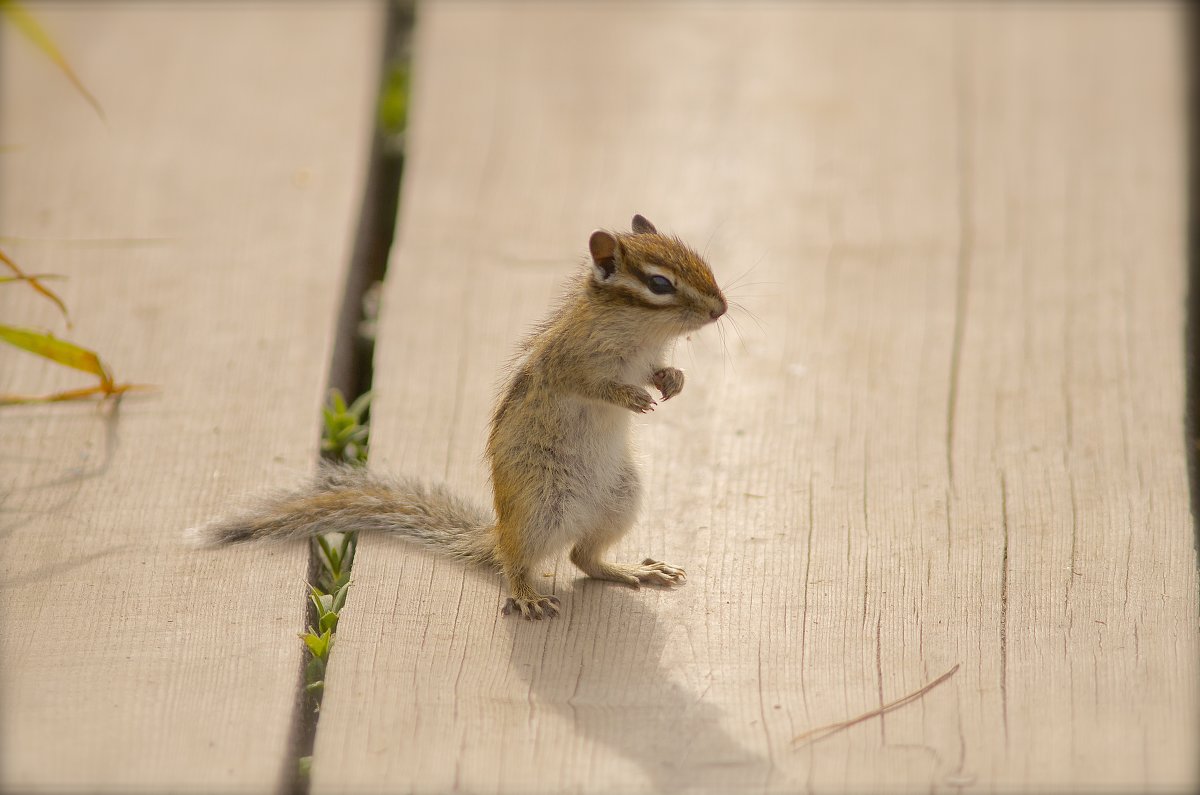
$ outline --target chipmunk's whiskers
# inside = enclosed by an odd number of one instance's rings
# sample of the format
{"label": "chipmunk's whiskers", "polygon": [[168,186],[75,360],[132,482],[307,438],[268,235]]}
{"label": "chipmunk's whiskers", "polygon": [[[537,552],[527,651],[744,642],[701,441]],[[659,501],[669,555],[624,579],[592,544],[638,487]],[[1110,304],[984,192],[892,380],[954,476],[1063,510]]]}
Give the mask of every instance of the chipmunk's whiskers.
{"label": "chipmunk's whiskers", "polygon": [[723,365],[723,376],[727,375],[729,359],[730,359],[726,337],[723,325],[719,321],[715,324],[722,344],[723,357],[722,361]]}
{"label": "chipmunk's whiskers", "polygon": [[728,320],[737,335],[743,351],[748,350],[743,336],[740,327],[732,316],[727,315]]}
{"label": "chipmunk's whiskers", "polygon": [[[748,309],[742,304],[736,301],[728,301],[730,308],[744,313],[757,325],[760,331],[765,335],[766,331],[763,325],[757,315]],[[730,314],[731,322],[732,320],[732,315]]]}
{"label": "chipmunk's whiskers", "polygon": [[760,257],[757,261],[722,289],[728,297],[733,291],[748,287],[769,284],[780,284],[780,282],[767,281],[743,282],[743,280],[751,276],[761,263],[764,257]]}

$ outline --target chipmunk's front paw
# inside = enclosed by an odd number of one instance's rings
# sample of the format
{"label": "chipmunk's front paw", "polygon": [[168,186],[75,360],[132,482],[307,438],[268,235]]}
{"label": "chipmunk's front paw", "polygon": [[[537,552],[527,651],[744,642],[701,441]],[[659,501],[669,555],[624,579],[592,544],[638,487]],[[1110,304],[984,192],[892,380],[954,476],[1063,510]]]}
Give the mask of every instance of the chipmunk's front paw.
{"label": "chipmunk's front paw", "polygon": [[679,369],[672,367],[664,367],[654,372],[652,383],[660,392],[664,401],[668,400],[681,392],[684,384],[684,373]]}
{"label": "chipmunk's front paw", "polygon": [[634,574],[640,583],[664,586],[672,586],[682,584],[686,579],[686,572],[682,569],[648,558],[638,567],[634,567]]}
{"label": "chipmunk's front paw", "polygon": [[560,610],[560,600],[555,596],[544,596],[536,595],[531,599],[512,597],[507,599],[502,609],[503,615],[508,615],[518,610],[520,615],[527,620],[558,617]]}
{"label": "chipmunk's front paw", "polygon": [[637,413],[645,413],[653,410],[656,403],[646,389],[632,385],[622,384],[618,393],[618,400],[622,406]]}

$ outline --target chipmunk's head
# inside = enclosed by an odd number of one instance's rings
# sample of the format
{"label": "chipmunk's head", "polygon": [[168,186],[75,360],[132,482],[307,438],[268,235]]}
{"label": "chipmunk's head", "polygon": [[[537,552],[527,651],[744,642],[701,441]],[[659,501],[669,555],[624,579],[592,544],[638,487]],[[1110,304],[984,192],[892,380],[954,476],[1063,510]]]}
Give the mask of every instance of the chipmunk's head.
{"label": "chipmunk's head", "polygon": [[660,234],[651,222],[640,215],[634,215],[631,233],[613,233],[602,230],[593,231],[589,241],[592,264],[590,290],[600,300],[641,308],[651,313],[652,317],[683,334],[718,320],[727,310],[727,304],[710,268],[700,255],[678,239]]}

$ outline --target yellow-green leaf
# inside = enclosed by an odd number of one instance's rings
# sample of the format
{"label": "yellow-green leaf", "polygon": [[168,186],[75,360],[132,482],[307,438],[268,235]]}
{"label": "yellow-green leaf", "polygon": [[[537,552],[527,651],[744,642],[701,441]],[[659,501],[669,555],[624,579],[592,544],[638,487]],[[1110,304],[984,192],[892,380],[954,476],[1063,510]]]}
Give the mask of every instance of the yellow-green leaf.
{"label": "yellow-green leaf", "polygon": [[105,114],[99,102],[83,84],[74,71],[53,40],[36,19],[16,0],[0,0],[0,11],[36,46],[55,63],[58,67],[95,110],[102,120],[106,120]]}
{"label": "yellow-green leaf", "polygon": [[131,391],[152,390],[152,386],[124,383],[115,383],[106,367],[95,352],[55,337],[51,334],[31,330],[0,325],[0,340],[60,364],[92,374],[99,379],[99,383],[94,386],[35,396],[26,395],[0,394],[0,405],[55,402],[75,400],[96,396],[107,399]]}
{"label": "yellow-green leaf", "polygon": [[63,365],[95,375],[100,379],[102,388],[109,388],[113,386],[112,379],[96,353],[69,342],[56,338],[51,334],[13,327],[0,325],[0,339],[10,344]]}

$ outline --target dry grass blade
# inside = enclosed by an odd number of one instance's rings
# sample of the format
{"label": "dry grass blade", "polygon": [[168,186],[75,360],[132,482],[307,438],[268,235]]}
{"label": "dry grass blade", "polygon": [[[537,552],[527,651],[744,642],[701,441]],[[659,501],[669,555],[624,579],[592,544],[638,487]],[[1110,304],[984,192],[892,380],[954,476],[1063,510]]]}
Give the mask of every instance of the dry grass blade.
{"label": "dry grass blade", "polygon": [[39,276],[27,274],[12,260],[0,250],[0,261],[9,267],[15,274],[17,279],[28,282],[32,288],[43,295],[54,303],[62,313],[69,328],[71,324],[69,313],[65,304],[59,296],[41,283]]}
{"label": "dry grass blade", "polygon": [[58,392],[44,395],[21,395],[0,393],[0,406],[60,402],[78,400],[94,396],[105,398],[118,396],[130,391],[138,391],[147,390],[152,388],[144,385],[128,384],[113,384],[106,386],[102,385]]}
{"label": "dry grass blade", "polygon": [[920,689],[897,700],[851,719],[815,728],[796,736],[793,740],[794,745],[810,744],[826,738],[838,732],[870,719],[881,716],[893,710],[919,699],[936,687],[951,678],[961,666],[956,663],[951,669]]}
{"label": "dry grass blade", "polygon": [[99,102],[83,84],[52,39],[31,14],[16,0],[0,0],[0,12],[53,61],[76,88],[92,106],[102,120],[106,121],[106,116]]}
{"label": "dry grass blade", "polygon": [[99,384],[93,387],[71,390],[39,396],[0,395],[0,405],[71,400],[98,395],[104,397],[119,395],[132,390],[141,390],[151,388],[143,385],[115,383],[106,367],[95,352],[45,333],[8,326],[0,325],[0,340],[56,363],[94,375],[99,379]]}
{"label": "dry grass blade", "polygon": [[60,280],[66,277],[55,274],[33,274],[29,275],[9,276],[0,277],[0,284],[19,281],[32,282],[43,280]]}

